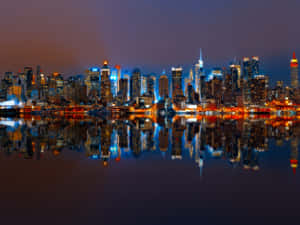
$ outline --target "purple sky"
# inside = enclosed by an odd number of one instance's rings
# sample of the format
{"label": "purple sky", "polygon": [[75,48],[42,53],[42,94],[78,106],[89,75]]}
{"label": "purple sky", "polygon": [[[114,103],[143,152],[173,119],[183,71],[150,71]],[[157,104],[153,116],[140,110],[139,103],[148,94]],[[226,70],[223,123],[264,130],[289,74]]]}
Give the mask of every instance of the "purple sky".
{"label": "purple sky", "polygon": [[16,71],[27,65],[33,66],[40,64],[46,72],[59,71],[67,74],[82,73],[88,66],[99,65],[106,57],[113,65],[118,64],[130,69],[138,65],[146,73],[153,72],[160,73],[164,68],[168,71],[172,65],[183,65],[186,69],[197,60],[199,53],[199,47],[203,48],[205,67],[222,66],[226,65],[235,57],[258,55],[263,62],[261,66],[264,72],[270,76],[272,80],[281,79],[289,82],[289,61],[294,50],[300,59],[300,31],[299,27],[300,15],[300,0],[294,0],[208,0],[80,0],[2,0],[0,11],[0,73],[9,70]]}

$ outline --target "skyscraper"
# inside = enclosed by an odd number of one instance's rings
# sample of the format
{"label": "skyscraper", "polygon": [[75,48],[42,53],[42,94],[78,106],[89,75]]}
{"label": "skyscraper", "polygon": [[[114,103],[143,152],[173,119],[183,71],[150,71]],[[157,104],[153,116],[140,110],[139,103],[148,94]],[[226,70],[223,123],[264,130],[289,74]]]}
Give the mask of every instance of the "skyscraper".
{"label": "skyscraper", "polygon": [[145,94],[147,91],[147,76],[141,76],[141,95]]}
{"label": "skyscraper", "polygon": [[251,60],[252,74],[255,75],[259,75],[260,72],[259,67],[259,57],[255,56],[253,56]]}
{"label": "skyscraper", "polygon": [[119,87],[120,82],[119,82],[121,78],[121,66],[120,65],[116,65],[115,68],[117,71],[117,92],[121,91],[120,90],[120,85]]}
{"label": "skyscraper", "polygon": [[110,78],[110,70],[108,66],[108,61],[104,61],[104,64],[101,70],[100,93],[101,101],[103,105],[107,105],[112,99],[111,85]]}
{"label": "skyscraper", "polygon": [[245,81],[246,79],[246,81],[252,78],[252,71],[250,59],[249,57],[244,57],[243,60],[243,77]]}
{"label": "skyscraper", "polygon": [[195,65],[195,72],[194,83],[195,91],[201,95],[200,91],[201,87],[201,76],[203,76],[204,70],[203,71],[204,66],[204,62],[202,58],[202,49],[200,49],[200,56],[198,61]]}
{"label": "skyscraper", "polygon": [[259,75],[260,71],[259,70],[259,57],[253,57],[252,56],[251,61],[249,57],[245,57],[243,60],[243,90],[244,100],[245,104],[249,104],[251,101],[251,84],[254,75]]}
{"label": "skyscraper", "polygon": [[118,84],[120,91],[119,89],[118,96],[119,98],[122,103],[126,102],[128,98],[127,93],[128,95],[128,79],[126,78],[121,78],[119,81],[119,86]]}
{"label": "skyscraper", "polygon": [[175,98],[177,96],[183,95],[182,84],[182,69],[181,67],[175,68],[173,66],[172,71],[172,97]]}
{"label": "skyscraper", "polygon": [[32,67],[26,67],[24,68],[24,72],[26,83],[26,93],[27,91],[26,95],[28,99],[29,98],[31,97],[31,93],[33,85],[32,82],[33,84],[33,71]]}
{"label": "skyscraper", "polygon": [[290,65],[291,69],[291,87],[295,89],[298,88],[298,61],[296,57],[295,52],[293,54],[293,59],[292,57]]}
{"label": "skyscraper", "polygon": [[159,79],[159,94],[160,98],[164,99],[168,97],[169,95],[169,90],[168,85],[169,87],[168,83],[169,85],[168,77],[166,75],[162,75]]}
{"label": "skyscraper", "polygon": [[112,68],[110,72],[110,76],[111,90],[113,97],[116,97],[118,92],[118,72],[117,68]]}
{"label": "skyscraper", "polygon": [[132,100],[134,100],[141,95],[141,71],[138,69],[134,69],[132,75],[130,82],[130,96]]}
{"label": "skyscraper", "polygon": [[255,105],[259,105],[263,106],[265,103],[267,99],[267,93],[268,85],[269,81],[268,76],[262,75],[257,75],[252,78],[250,89],[251,97],[251,103]]}
{"label": "skyscraper", "polygon": [[87,97],[88,95],[90,99],[94,101],[100,96],[100,79],[99,81],[100,75],[100,69],[96,67],[93,67],[86,71],[85,77],[86,75],[85,83],[87,87]]}
{"label": "skyscraper", "polygon": [[153,75],[149,75],[147,78],[147,92],[152,98],[154,102],[155,100],[155,89],[156,77]]}

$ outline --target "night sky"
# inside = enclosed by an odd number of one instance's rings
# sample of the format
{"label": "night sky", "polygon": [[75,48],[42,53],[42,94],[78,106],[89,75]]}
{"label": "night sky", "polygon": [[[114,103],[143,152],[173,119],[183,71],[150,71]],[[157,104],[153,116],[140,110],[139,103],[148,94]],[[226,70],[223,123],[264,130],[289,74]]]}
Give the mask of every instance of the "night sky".
{"label": "night sky", "polygon": [[138,66],[146,73],[153,72],[159,73],[164,69],[170,71],[170,66],[183,65],[187,73],[189,67],[196,62],[199,54],[199,48],[202,46],[206,68],[226,65],[235,57],[258,55],[262,61],[261,70],[273,80],[282,79],[289,82],[289,61],[294,50],[300,59],[300,31],[299,27],[300,15],[300,0],[253,0],[249,1],[241,0],[139,0],[83,0],[2,0],[0,11],[0,50],[0,73],[10,70],[17,71],[26,65],[33,66],[40,64],[46,72],[59,71],[67,75],[81,73],[91,65],[100,65],[106,57],[113,65],[119,64],[128,69]]}

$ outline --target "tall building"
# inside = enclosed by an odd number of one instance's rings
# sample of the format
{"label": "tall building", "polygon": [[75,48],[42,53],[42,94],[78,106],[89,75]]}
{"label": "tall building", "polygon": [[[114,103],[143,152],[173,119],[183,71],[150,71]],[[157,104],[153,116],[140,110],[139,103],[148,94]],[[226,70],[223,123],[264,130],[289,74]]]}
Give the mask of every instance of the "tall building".
{"label": "tall building", "polygon": [[92,67],[85,72],[85,84],[87,88],[87,95],[89,99],[93,102],[96,102],[97,100],[100,96],[100,79],[99,81],[100,75],[100,69],[97,67]]}
{"label": "tall building", "polygon": [[160,98],[164,99],[168,97],[169,95],[169,81],[167,76],[166,75],[162,75],[159,79],[159,94]]}
{"label": "tall building", "polygon": [[181,108],[181,109],[185,108],[185,103],[186,99],[183,93],[182,82],[182,68],[180,67],[178,68],[172,68],[172,99],[173,103],[176,108]]}
{"label": "tall building", "polygon": [[106,105],[112,101],[111,83],[110,80],[110,70],[108,66],[108,61],[104,61],[104,64],[101,70],[100,87],[100,93],[101,101],[103,105]]}
{"label": "tall building", "polygon": [[120,91],[119,89],[118,96],[118,97],[122,103],[126,102],[128,98],[128,79],[126,78],[121,78],[119,81],[119,86],[118,84]]}
{"label": "tall building", "polygon": [[29,98],[31,97],[31,93],[33,86],[33,80],[34,76],[33,75],[33,71],[32,67],[26,67],[24,68],[24,72],[26,83],[26,97]]}
{"label": "tall building", "polygon": [[130,96],[132,100],[134,100],[141,95],[141,71],[138,69],[134,69],[132,75],[130,82]]}
{"label": "tall building", "polygon": [[119,87],[120,82],[119,82],[121,78],[121,66],[120,65],[116,65],[115,68],[117,71],[117,92],[121,91],[120,90],[120,85]]}
{"label": "tall building", "polygon": [[153,75],[149,75],[147,78],[147,94],[152,97],[153,101],[157,100],[155,98],[155,89],[156,77]]}
{"label": "tall building", "polygon": [[250,59],[249,57],[244,57],[243,60],[243,76],[244,80],[248,80],[252,78],[252,71]]}
{"label": "tall building", "polygon": [[293,54],[293,59],[292,57],[290,65],[291,69],[291,87],[295,89],[298,88],[298,61],[296,57],[295,52]]}
{"label": "tall building", "polygon": [[122,76],[123,79],[127,79],[127,86],[128,84],[127,89],[127,101],[131,100],[130,99],[130,92],[131,94],[130,89],[131,81],[130,83],[131,80],[129,75],[127,71],[126,70]]}
{"label": "tall building", "polygon": [[147,76],[141,76],[141,95],[145,94],[146,92],[147,94]]}
{"label": "tall building", "polygon": [[200,49],[200,56],[198,61],[195,65],[194,83],[195,91],[200,94],[201,85],[201,81],[200,77],[203,76],[204,70],[203,71],[204,66],[204,62],[202,58],[202,49]]}
{"label": "tall building", "polygon": [[259,70],[259,57],[253,57],[252,56],[251,61],[249,57],[245,57],[243,60],[243,92],[244,100],[245,104],[250,104],[251,100],[251,83],[253,79],[252,79],[254,75],[259,75],[260,71]]}
{"label": "tall building", "polygon": [[175,68],[173,66],[172,71],[172,97],[175,98],[177,96],[181,96],[183,95],[182,84],[182,69],[181,67]]}
{"label": "tall building", "polygon": [[111,71],[110,78],[111,86],[111,90],[113,97],[116,97],[118,92],[118,70],[116,68],[112,68]]}
{"label": "tall building", "polygon": [[251,103],[255,105],[259,105],[263,106],[265,103],[267,99],[268,89],[268,85],[269,81],[268,76],[262,75],[257,75],[252,78],[250,89],[251,97]]}
{"label": "tall building", "polygon": [[205,101],[206,97],[206,77],[204,73],[202,73],[201,77],[200,75],[199,86],[199,93],[200,101],[203,102]]}
{"label": "tall building", "polygon": [[48,87],[48,97],[51,102],[55,102],[59,101],[62,94],[63,94],[64,88],[64,81],[62,75],[57,72],[54,72],[51,76],[48,81],[49,82]]}
{"label": "tall building", "polygon": [[251,60],[252,74],[255,75],[259,75],[260,72],[259,67],[259,57],[255,56],[253,56]]}

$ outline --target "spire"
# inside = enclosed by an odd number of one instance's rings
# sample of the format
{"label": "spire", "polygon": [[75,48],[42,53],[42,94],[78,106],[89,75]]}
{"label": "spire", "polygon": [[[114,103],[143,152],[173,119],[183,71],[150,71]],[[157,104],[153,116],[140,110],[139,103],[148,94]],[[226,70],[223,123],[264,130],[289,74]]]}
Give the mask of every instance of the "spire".
{"label": "spire", "polygon": [[198,63],[200,68],[203,68],[204,64],[202,57],[202,48],[200,48],[200,55],[199,62]]}
{"label": "spire", "polygon": [[200,58],[199,58],[202,62],[202,48],[200,48]]}
{"label": "spire", "polygon": [[294,51],[293,54],[293,59],[296,59],[296,55]]}

